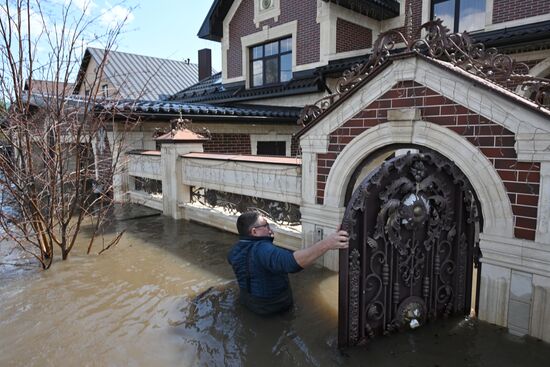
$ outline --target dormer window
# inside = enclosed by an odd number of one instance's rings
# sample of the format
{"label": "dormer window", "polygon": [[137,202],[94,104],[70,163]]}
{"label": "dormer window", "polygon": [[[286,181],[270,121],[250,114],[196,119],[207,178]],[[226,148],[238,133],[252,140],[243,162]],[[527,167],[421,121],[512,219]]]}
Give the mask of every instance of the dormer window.
{"label": "dormer window", "polygon": [[292,78],[292,38],[290,37],[255,46],[250,48],[250,63],[251,87],[254,87],[280,83],[288,81]]}

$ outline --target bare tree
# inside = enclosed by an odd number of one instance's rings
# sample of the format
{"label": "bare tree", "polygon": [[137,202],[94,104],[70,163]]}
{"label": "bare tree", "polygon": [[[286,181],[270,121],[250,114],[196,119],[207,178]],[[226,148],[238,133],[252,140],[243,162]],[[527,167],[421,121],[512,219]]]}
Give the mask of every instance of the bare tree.
{"label": "bare tree", "polygon": [[[59,249],[63,260],[67,259],[84,225],[90,227],[92,233],[88,248],[89,253],[96,235],[112,204],[112,180],[118,161],[117,144],[109,141],[107,135],[113,136],[113,122],[105,110],[96,107],[101,104],[100,84],[108,52],[115,44],[125,20],[99,34],[96,26],[98,19],[90,16],[86,3],[69,1],[7,0],[1,6],[0,20],[1,96],[5,108],[0,109],[3,135],[12,148],[12,154],[0,154],[0,187],[2,191],[0,214],[0,223],[5,237],[38,260],[44,269],[50,268],[53,260],[55,249]],[[108,51],[93,75],[88,76],[89,92],[84,96],[74,96],[70,81],[75,79],[84,45],[91,41],[100,44]],[[107,248],[117,242],[119,235],[107,245]]]}

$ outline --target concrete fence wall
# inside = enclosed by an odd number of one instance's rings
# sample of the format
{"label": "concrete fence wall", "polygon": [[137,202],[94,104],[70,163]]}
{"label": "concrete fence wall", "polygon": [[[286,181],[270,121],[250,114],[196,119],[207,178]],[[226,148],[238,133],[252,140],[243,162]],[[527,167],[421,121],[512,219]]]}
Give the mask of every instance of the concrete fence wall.
{"label": "concrete fence wall", "polygon": [[[236,215],[193,203],[191,193],[193,187],[219,191],[298,205],[301,205],[301,162],[298,158],[282,157],[266,157],[203,153],[200,144],[186,143],[188,144],[163,144],[161,151],[143,151],[130,153],[127,157],[127,170],[129,181],[128,201],[144,205],[161,211],[172,218],[192,220],[235,233]],[[278,245],[289,248],[298,249],[302,244],[301,229],[274,225],[273,229],[276,235]],[[152,194],[136,189],[135,181],[139,178],[154,179],[162,182],[162,195]]]}
{"label": "concrete fence wall", "polygon": [[128,192],[128,199],[130,202],[139,204],[158,210],[163,210],[162,196],[150,194],[144,191],[136,190],[135,179],[140,178],[150,179],[162,181],[161,168],[162,161],[160,152],[152,151],[144,151],[142,152],[135,152],[127,155]]}
{"label": "concrete fence wall", "polygon": [[227,156],[208,154],[190,154],[182,157],[181,164],[183,184],[190,186],[200,187],[283,202],[301,204],[301,167],[296,158],[276,158],[272,159],[266,158],[262,163],[242,156]]}

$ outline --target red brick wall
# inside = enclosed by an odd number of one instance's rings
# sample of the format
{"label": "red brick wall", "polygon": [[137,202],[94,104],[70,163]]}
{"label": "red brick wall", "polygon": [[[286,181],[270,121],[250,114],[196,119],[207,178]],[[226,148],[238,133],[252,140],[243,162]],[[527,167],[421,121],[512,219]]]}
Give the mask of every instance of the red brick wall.
{"label": "red brick wall", "polygon": [[238,154],[242,154],[251,155],[251,143],[249,134],[229,134],[213,133],[211,135],[211,139],[207,141],[203,144],[204,152],[211,153],[221,153]]}
{"label": "red brick wall", "polygon": [[[231,134],[213,133],[211,135],[211,139],[203,143],[204,152],[211,153],[243,154],[248,155],[252,154],[251,149],[251,142],[249,134]],[[300,153],[299,139],[293,136],[291,140],[291,156],[298,156]]]}
{"label": "red brick wall", "polygon": [[227,57],[228,63],[227,70],[229,78],[239,77],[243,75],[242,64],[242,50],[241,37],[260,32],[265,25],[272,27],[293,21],[298,19],[297,36],[297,48],[296,61],[297,65],[301,65],[320,61],[320,26],[316,21],[317,8],[316,0],[280,0],[281,12],[277,22],[272,19],[261,22],[258,29],[253,22],[254,16],[254,2],[250,0],[244,0],[236,12],[229,25],[229,41],[230,47],[227,53]]}
{"label": "red brick wall", "polygon": [[492,21],[494,24],[509,21],[550,13],[550,0],[494,0],[493,7],[493,17]]}
{"label": "red brick wall", "polygon": [[423,119],[447,128],[461,135],[477,147],[489,159],[504,182],[512,206],[515,222],[515,237],[534,240],[535,236],[540,178],[540,163],[518,162],[514,147],[515,139],[514,133],[495,123],[486,119],[421,85],[413,82],[401,82],[339,128],[330,134],[329,153],[318,155],[317,194],[317,204],[323,204],[325,186],[327,177],[334,162],[344,147],[360,134],[372,127],[387,121],[387,109],[414,107],[421,109]]}
{"label": "red brick wall", "polygon": [[342,19],[337,19],[336,34],[336,51],[337,53],[364,49],[372,47],[372,31],[369,29],[347,21]]}

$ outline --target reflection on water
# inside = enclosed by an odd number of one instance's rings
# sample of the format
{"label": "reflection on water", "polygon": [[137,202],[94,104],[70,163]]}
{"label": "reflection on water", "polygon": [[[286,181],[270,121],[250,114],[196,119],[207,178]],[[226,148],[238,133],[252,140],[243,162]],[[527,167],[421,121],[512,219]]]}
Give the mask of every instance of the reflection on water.
{"label": "reflection on water", "polygon": [[[199,225],[158,216],[118,222],[116,230],[128,229],[117,248],[101,256],[86,256],[77,250],[67,262],[55,262],[51,271],[23,270],[5,266],[0,267],[0,366],[150,366],[493,366],[547,366],[550,359],[550,346],[530,339],[511,337],[502,329],[469,320],[451,320],[372,342],[366,347],[339,351],[336,346],[337,324],[337,279],[334,273],[316,268],[291,276],[297,306],[289,313],[269,318],[262,318],[249,313],[238,305],[238,291],[225,257],[236,236]],[[5,255],[7,247],[4,243],[2,250]]]}

